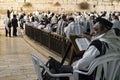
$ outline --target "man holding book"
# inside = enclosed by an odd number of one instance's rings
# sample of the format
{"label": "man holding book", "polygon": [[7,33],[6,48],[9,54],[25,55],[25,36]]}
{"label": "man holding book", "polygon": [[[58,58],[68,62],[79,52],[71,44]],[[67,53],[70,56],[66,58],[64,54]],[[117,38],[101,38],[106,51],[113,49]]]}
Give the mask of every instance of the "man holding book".
{"label": "man holding book", "polygon": [[[108,54],[114,54],[112,53],[116,54],[120,52],[120,34],[118,34],[118,29],[111,29],[113,24],[107,20],[103,18],[98,18],[94,21],[96,22],[93,27],[94,29],[94,35],[95,37],[91,39],[91,41],[89,45],[81,59],[77,60],[78,61],[73,62],[72,67],[70,66],[62,66],[59,68],[59,72],[62,73],[66,73],[71,72],[74,70],[72,69],[84,70],[88,67],[93,60],[98,57],[101,56]],[[79,77],[80,79],[78,80],[83,80],[81,79],[88,80],[94,80],[94,78],[91,74],[90,76],[80,75]],[[66,79],[64,78],[60,79],[62,80]]]}
{"label": "man holding book", "polygon": [[[97,18],[96,21],[95,25],[93,26],[94,28],[94,36],[96,36],[92,38],[90,44],[84,54],[82,58],[77,61],[73,63],[73,69],[82,69],[80,70],[84,69],[82,70],[86,69],[93,60],[98,57],[106,54],[114,54],[112,53],[116,54],[120,52],[120,43],[119,45],[120,41],[120,30],[116,28],[115,29],[111,29],[113,24],[105,19],[103,18]],[[80,75],[80,79],[82,78]]]}

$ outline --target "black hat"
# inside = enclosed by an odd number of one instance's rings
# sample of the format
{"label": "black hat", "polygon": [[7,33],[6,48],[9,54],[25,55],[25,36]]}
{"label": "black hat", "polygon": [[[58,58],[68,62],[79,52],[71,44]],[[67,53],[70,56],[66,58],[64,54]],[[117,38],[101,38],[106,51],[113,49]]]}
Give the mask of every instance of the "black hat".
{"label": "black hat", "polygon": [[95,22],[98,22],[108,29],[111,29],[113,25],[114,24],[109,21],[103,18],[99,17],[100,18],[96,18]]}
{"label": "black hat", "polygon": [[16,14],[14,14],[13,17],[16,18]]}
{"label": "black hat", "polygon": [[74,21],[74,18],[73,17],[69,17],[69,21]]}

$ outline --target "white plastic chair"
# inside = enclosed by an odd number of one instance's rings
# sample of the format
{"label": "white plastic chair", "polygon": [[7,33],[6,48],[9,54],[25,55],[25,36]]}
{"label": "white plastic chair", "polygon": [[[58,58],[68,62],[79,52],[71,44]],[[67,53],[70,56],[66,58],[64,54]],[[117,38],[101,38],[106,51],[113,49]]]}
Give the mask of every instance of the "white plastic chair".
{"label": "white plastic chair", "polygon": [[104,71],[104,78],[107,80],[115,80],[115,76],[118,75],[120,76],[119,72],[120,74],[120,69],[119,71],[120,67],[120,54],[109,54],[107,55],[106,55],[99,57],[92,61],[90,65],[87,70],[88,71],[82,71],[73,69],[75,70],[73,72],[74,76],[74,80],[79,80],[78,77],[79,74],[90,75],[91,75],[96,68],[97,68],[97,70],[95,80],[100,80],[101,77],[102,67]]}
{"label": "white plastic chair", "polygon": [[49,71],[49,68],[47,68],[43,61],[38,57],[34,55],[32,55],[32,60],[34,64],[35,69],[38,79],[39,80],[43,80],[43,78],[41,74],[42,74],[41,71],[42,73],[42,69],[46,69],[44,70],[52,77],[59,77],[57,78],[62,77],[69,77],[69,80],[73,80],[73,74],[71,73],[62,73],[54,74]]}
{"label": "white plastic chair", "polygon": [[120,60],[117,64],[115,71],[113,75],[113,79],[118,80],[120,80]]}

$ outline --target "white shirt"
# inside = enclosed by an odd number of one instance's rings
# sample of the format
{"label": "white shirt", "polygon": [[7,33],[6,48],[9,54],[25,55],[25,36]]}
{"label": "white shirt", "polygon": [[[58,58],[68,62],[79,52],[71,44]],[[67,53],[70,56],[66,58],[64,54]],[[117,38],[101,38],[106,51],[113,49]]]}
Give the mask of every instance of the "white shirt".
{"label": "white shirt", "polygon": [[4,21],[5,27],[8,31],[9,30],[8,27],[9,18],[7,17],[5,17]]}
{"label": "white shirt", "polygon": [[73,63],[73,68],[78,69],[82,69],[82,70],[86,69],[89,65],[95,58],[96,56],[100,54],[100,53],[95,46],[90,46],[88,50],[84,53],[83,57],[77,61]]}

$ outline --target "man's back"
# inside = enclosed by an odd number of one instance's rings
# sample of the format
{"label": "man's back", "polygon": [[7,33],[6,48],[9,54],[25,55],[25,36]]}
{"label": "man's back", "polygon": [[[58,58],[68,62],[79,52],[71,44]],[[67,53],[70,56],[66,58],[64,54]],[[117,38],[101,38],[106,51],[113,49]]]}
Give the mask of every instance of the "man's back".
{"label": "man's back", "polygon": [[120,29],[120,21],[119,20],[115,20],[113,23],[113,27],[111,28],[116,28]]}

